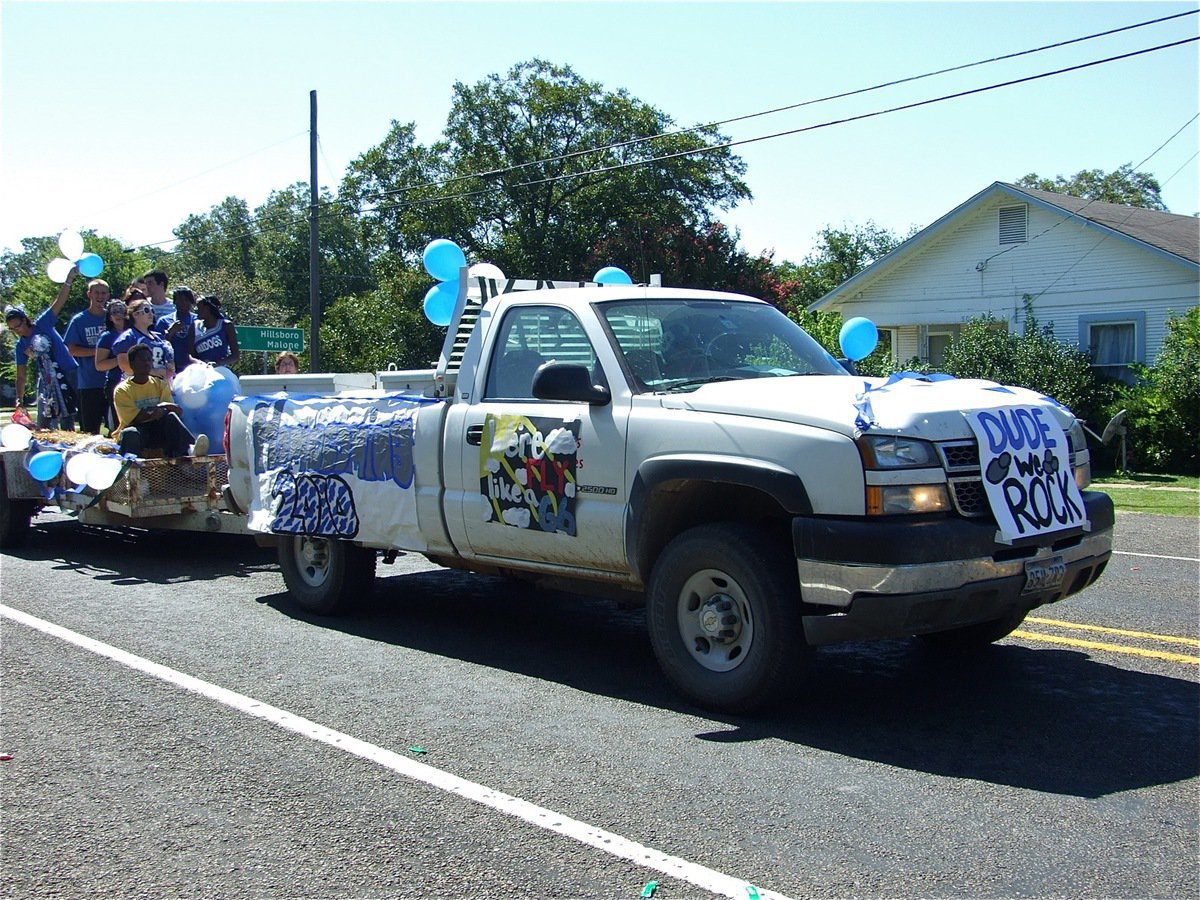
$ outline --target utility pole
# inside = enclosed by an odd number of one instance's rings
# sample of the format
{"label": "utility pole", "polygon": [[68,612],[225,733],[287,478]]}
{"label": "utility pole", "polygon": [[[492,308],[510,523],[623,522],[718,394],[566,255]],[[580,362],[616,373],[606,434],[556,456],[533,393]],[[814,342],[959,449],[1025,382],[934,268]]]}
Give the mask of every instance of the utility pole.
{"label": "utility pole", "polygon": [[310,324],[310,372],[321,372],[319,348],[319,331],[321,323],[319,280],[319,259],[318,174],[317,163],[318,143],[317,120],[317,92],[313,89],[310,93],[310,245],[309,274]]}

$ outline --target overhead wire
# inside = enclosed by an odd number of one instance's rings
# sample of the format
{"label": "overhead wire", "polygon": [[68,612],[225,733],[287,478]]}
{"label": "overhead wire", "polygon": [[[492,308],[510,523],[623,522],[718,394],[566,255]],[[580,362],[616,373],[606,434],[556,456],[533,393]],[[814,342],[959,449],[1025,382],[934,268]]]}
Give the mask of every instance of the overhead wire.
{"label": "overhead wire", "polygon": [[[700,155],[895,113],[1056,76],[1171,48],[1198,41],[1200,36],[1185,39],[1015,79],[793,129],[605,166],[516,183],[510,187],[530,187],[568,179],[613,172],[633,167],[653,164],[686,156]],[[816,103],[829,99],[864,93],[897,84],[1071,44],[1200,12],[1194,10],[1178,14],[1028,50],[966,64],[839,94],[713,123],[722,124]],[[530,166],[645,141],[663,135],[655,135],[501,169],[393,189],[377,195],[382,196],[425,188],[434,188],[456,181],[519,170]],[[469,198],[488,193],[490,188],[407,201],[346,210],[349,214],[362,215],[389,210]],[[321,201],[321,217],[329,217],[331,207],[350,205],[355,201],[339,200]],[[138,246],[148,248],[179,242],[179,237]],[[270,230],[265,228],[257,228],[228,239],[233,240]],[[285,224],[298,224],[307,214],[295,216]],[[706,125],[671,133],[676,134],[714,126]]]}

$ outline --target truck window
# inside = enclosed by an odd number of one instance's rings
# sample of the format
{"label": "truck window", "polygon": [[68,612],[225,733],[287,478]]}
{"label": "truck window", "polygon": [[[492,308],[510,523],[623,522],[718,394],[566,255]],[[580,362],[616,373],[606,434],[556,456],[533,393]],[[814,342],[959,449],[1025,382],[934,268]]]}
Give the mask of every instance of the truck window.
{"label": "truck window", "polygon": [[485,399],[533,399],[531,379],[539,366],[549,361],[579,363],[596,372],[598,357],[580,322],[573,312],[557,307],[531,306],[510,309],[501,323],[485,387]]}

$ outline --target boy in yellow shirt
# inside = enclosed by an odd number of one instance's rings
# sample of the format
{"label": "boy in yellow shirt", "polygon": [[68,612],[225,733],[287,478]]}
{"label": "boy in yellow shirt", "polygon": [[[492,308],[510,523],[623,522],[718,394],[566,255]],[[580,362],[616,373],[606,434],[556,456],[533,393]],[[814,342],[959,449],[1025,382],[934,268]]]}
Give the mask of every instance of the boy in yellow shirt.
{"label": "boy in yellow shirt", "polygon": [[150,375],[152,363],[151,349],[140,342],[128,350],[128,358],[133,374],[116,388],[113,400],[119,423],[119,452],[140,455],[144,449],[161,449],[167,458],[176,458],[189,455],[206,456],[209,440],[206,435],[201,434],[194,437],[179,417],[181,409],[174,401],[166,380]]}

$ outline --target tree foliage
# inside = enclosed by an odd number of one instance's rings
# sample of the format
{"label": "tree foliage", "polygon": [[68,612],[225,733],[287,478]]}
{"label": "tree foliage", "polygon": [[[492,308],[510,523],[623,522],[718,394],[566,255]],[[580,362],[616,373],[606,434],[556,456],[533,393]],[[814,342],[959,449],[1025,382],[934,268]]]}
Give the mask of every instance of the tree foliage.
{"label": "tree foliage", "polygon": [[1118,386],[1118,392],[1108,411],[1127,410],[1127,455],[1131,468],[1200,474],[1200,445],[1196,442],[1200,429],[1200,307],[1193,307],[1184,315],[1168,319],[1168,331],[1153,368],[1139,367],[1135,384]]}
{"label": "tree foliage", "polygon": [[816,248],[799,264],[785,262],[779,266],[779,276],[788,286],[782,307],[788,312],[806,307],[893,250],[905,239],[869,220],[865,225],[836,228],[829,226],[818,232]]}
{"label": "tree foliage", "polygon": [[[741,178],[746,165],[724,146],[725,139],[711,127],[672,133],[675,123],[668,115],[620,90],[611,92],[578,76],[571,68],[536,59],[515,65],[506,75],[493,74],[472,86],[457,82],[443,140],[426,149],[415,143],[412,126],[394,123],[386,141],[351,164],[342,194],[364,208],[377,204],[368,227],[384,234],[388,248],[412,255],[433,236],[452,238],[474,259],[492,261],[510,274],[526,277],[590,277],[602,242],[613,252],[640,252],[646,237],[680,226],[694,235],[705,235],[715,209],[727,209],[751,195]],[[637,271],[641,258],[608,258],[604,262]],[[414,184],[437,184],[414,191]]]}
{"label": "tree foliage", "polygon": [[1017,186],[1058,193],[1086,199],[1163,211],[1169,210],[1161,198],[1161,186],[1155,177],[1149,173],[1133,171],[1132,163],[1127,163],[1108,173],[1098,169],[1082,170],[1070,177],[1059,175],[1052,179],[1029,173],[1016,182]]}

